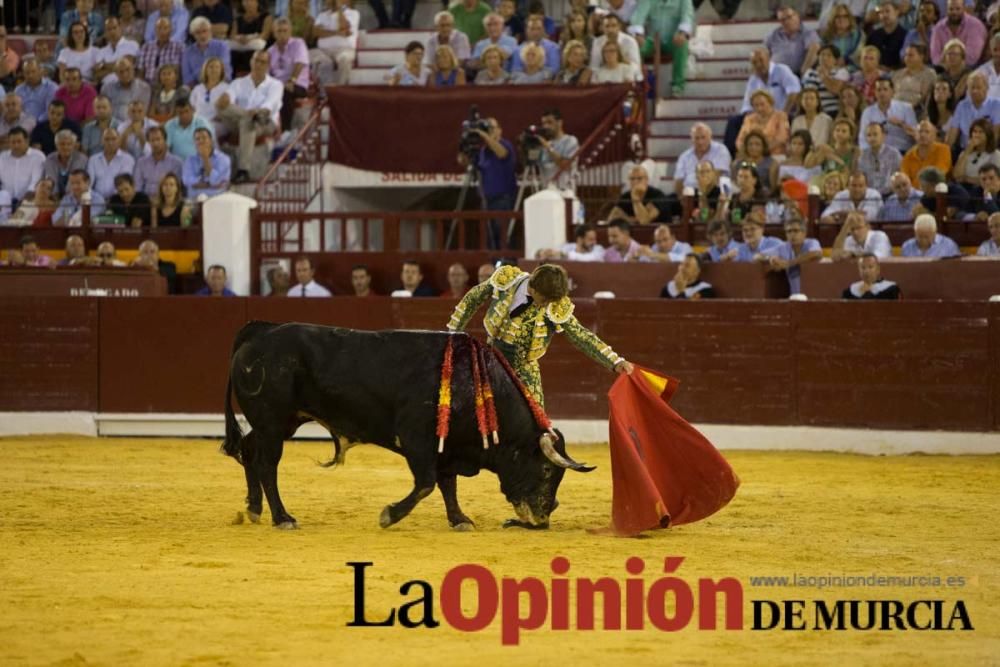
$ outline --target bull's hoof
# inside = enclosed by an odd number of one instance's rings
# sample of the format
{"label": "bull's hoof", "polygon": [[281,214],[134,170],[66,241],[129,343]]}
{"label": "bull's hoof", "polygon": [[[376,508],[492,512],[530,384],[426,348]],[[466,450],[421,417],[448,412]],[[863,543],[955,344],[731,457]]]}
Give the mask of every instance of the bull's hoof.
{"label": "bull's hoof", "polygon": [[476,530],[475,524],[471,522],[462,522],[452,526],[452,530],[459,532],[472,532]]}
{"label": "bull's hoof", "polygon": [[258,524],[260,523],[261,514],[248,510],[247,513],[247,517],[251,523]]}
{"label": "bull's hoof", "polygon": [[381,528],[385,529],[392,525],[394,522],[391,515],[391,505],[387,505],[380,514],[379,520],[379,524]]}
{"label": "bull's hoof", "polygon": [[504,529],[511,528],[521,528],[531,530],[546,530],[549,526],[548,522],[536,525],[516,519],[509,519],[504,522],[502,526]]}
{"label": "bull's hoof", "polygon": [[274,525],[275,528],[281,530],[297,530],[298,526],[296,522],[292,521],[285,521]]}

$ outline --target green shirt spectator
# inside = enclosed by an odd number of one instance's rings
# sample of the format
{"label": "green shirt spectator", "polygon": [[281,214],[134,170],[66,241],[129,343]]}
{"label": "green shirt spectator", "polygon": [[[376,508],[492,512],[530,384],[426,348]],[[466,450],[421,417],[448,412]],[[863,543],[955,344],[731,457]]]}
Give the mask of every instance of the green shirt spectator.
{"label": "green shirt spectator", "polygon": [[688,53],[688,43],[694,32],[695,25],[694,8],[691,0],[640,0],[631,20],[631,26],[629,30],[638,39],[643,59],[651,56],[654,51],[654,36],[659,35],[662,54],[672,57],[672,90],[674,95],[682,94],[685,88]]}
{"label": "green shirt spectator", "polygon": [[474,44],[485,36],[485,28],[483,22],[486,16],[492,11],[489,5],[479,0],[464,0],[451,6],[448,11],[453,15],[456,29],[462,32],[468,37],[470,44]]}

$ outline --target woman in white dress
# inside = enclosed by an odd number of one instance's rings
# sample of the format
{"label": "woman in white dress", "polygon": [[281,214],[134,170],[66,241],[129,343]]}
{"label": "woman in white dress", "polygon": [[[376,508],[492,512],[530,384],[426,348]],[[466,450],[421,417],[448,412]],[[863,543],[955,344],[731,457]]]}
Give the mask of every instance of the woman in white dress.
{"label": "woman in white dress", "polygon": [[602,61],[600,66],[594,70],[592,77],[592,83],[598,84],[607,83],[629,83],[639,79],[637,67],[626,61],[620,47],[617,42],[607,42],[602,49]]}
{"label": "woman in white dress", "polygon": [[228,95],[229,85],[224,79],[224,65],[219,57],[210,57],[204,62],[199,79],[200,83],[191,91],[191,101],[197,115],[213,123],[217,139],[226,135],[225,125],[217,121],[218,105],[220,98],[224,95]]}

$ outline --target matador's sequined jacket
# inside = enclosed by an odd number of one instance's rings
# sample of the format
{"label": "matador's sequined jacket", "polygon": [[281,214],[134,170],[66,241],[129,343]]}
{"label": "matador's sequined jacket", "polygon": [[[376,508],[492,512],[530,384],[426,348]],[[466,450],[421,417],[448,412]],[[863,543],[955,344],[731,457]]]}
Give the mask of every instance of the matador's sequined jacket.
{"label": "matador's sequined jacket", "polygon": [[606,368],[613,369],[622,359],[613,349],[592,332],[580,324],[573,314],[574,306],[568,296],[542,307],[533,303],[512,318],[510,313],[520,304],[530,300],[526,293],[529,274],[514,266],[504,266],[496,270],[490,279],[472,288],[457,305],[447,326],[452,331],[463,330],[473,315],[487,300],[491,301],[483,321],[491,343],[507,358],[536,400],[544,404],[538,360],[545,354],[555,332],[564,333],[574,346]]}

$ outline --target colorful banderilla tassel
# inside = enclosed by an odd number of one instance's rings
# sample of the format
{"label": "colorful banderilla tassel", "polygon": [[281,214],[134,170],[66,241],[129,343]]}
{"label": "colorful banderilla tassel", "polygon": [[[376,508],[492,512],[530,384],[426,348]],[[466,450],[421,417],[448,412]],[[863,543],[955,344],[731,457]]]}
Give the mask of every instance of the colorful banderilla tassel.
{"label": "colorful banderilla tassel", "polygon": [[475,410],[478,429],[482,439],[484,449],[488,448],[486,413],[485,414],[483,383],[477,349],[474,342],[470,345],[469,356],[473,378],[474,388]]}
{"label": "colorful banderilla tassel", "polygon": [[439,439],[438,453],[443,453],[444,442],[448,434],[451,403],[451,385],[453,373],[453,336],[448,336],[444,352],[439,390],[439,396],[437,414],[437,428],[436,433]]}
{"label": "colorful banderilla tassel", "polygon": [[495,403],[489,378],[489,372],[487,364],[486,346],[482,344],[477,344],[477,357],[482,369],[481,373],[483,380],[483,395],[486,414],[487,428],[492,436],[493,444],[499,445],[498,428],[498,421]]}

